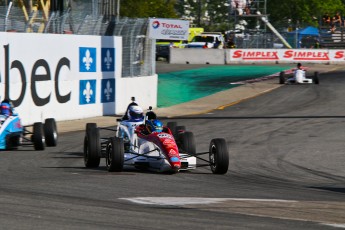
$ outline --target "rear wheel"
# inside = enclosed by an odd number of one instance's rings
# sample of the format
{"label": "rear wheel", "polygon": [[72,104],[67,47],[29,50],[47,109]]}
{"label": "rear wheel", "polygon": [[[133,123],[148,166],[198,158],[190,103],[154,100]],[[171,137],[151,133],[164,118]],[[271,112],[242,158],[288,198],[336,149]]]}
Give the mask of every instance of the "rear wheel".
{"label": "rear wheel", "polygon": [[176,126],[177,128],[177,122],[168,122],[167,125],[168,129],[169,128],[175,139],[177,139]]}
{"label": "rear wheel", "polygon": [[180,142],[180,148],[188,154],[193,155],[197,154],[196,153],[196,148],[194,134],[191,132],[187,132],[189,131],[185,132],[179,133],[179,138],[178,138]]}
{"label": "rear wheel", "polygon": [[177,135],[178,133],[186,131],[186,127],[184,126],[176,126],[176,131]]}
{"label": "rear wheel", "polygon": [[214,174],[224,174],[228,171],[229,161],[229,155],[227,145],[225,139],[221,138],[218,138],[211,140],[209,148],[209,155],[210,165],[211,169]]}
{"label": "rear wheel", "polygon": [[99,131],[97,127],[90,127],[90,128],[86,130],[86,134],[84,140],[84,163],[87,168],[94,168],[99,166],[100,162],[100,153],[101,149],[100,142]]}
{"label": "rear wheel", "polygon": [[313,80],[314,84],[319,84],[319,72],[315,72],[313,76]]}
{"label": "rear wheel", "polygon": [[124,146],[123,139],[117,137],[113,137],[111,138],[110,138],[107,146],[106,155],[106,166],[108,171],[111,172],[120,172],[123,170],[124,160]]}
{"label": "rear wheel", "polygon": [[46,145],[50,147],[51,146],[56,146],[57,144],[57,142],[58,136],[56,123],[54,118],[49,118],[45,120],[44,127],[44,132],[46,143]]}
{"label": "rear wheel", "polygon": [[282,70],[279,75],[279,84],[284,84],[285,82],[285,74]]}
{"label": "rear wheel", "polygon": [[6,138],[6,149],[17,149],[17,147],[21,144],[20,142],[21,136],[19,135],[7,135]]}
{"label": "rear wheel", "polygon": [[44,150],[45,148],[45,140],[44,135],[43,124],[41,122],[37,122],[33,124],[33,130],[32,141],[34,145],[34,149],[37,150]]}

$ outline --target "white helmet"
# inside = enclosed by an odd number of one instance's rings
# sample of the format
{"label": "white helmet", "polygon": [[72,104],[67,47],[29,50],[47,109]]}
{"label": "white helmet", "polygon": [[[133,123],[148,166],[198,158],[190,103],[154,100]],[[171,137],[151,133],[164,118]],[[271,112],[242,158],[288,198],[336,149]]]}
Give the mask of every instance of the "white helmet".
{"label": "white helmet", "polygon": [[144,116],[143,115],[143,109],[141,107],[133,105],[134,106],[130,106],[127,113],[128,117],[128,119],[134,121],[138,121],[143,120]]}

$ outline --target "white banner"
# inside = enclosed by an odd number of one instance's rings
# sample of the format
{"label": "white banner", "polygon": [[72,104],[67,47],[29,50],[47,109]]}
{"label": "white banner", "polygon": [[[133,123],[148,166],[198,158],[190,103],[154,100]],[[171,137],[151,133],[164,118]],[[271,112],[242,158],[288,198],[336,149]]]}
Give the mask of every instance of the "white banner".
{"label": "white banner", "polygon": [[[58,120],[68,120],[99,116],[116,114],[124,112],[131,96],[136,96],[138,101],[148,107],[149,105],[156,106],[157,88],[157,75],[142,78],[146,80],[140,81],[140,89],[133,80],[121,77],[122,67],[122,38],[109,36],[59,35],[51,34],[17,33],[7,33],[1,32],[0,37],[0,89],[0,100],[7,98],[11,100],[23,121],[24,125],[33,123],[52,117]],[[126,92],[121,91],[126,87]],[[132,93],[137,91],[141,93]]]}
{"label": "white banner", "polygon": [[177,40],[188,40],[189,32],[189,21],[184,20],[162,19],[157,18],[153,19],[149,19],[149,38],[154,39],[158,39]]}

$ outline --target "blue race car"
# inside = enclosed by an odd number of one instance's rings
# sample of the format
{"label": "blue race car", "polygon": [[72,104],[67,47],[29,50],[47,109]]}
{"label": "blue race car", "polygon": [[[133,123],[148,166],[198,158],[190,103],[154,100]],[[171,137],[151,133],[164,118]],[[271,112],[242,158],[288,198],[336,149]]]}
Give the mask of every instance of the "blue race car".
{"label": "blue race car", "polygon": [[50,118],[46,119],[44,124],[41,122],[37,122],[30,126],[24,126],[21,124],[21,120],[18,114],[14,113],[10,115],[6,115],[0,114],[0,150],[4,150],[15,149],[20,146],[34,146],[34,150],[44,150],[46,146],[57,146],[57,141],[58,135],[57,130],[56,123],[54,118]]}

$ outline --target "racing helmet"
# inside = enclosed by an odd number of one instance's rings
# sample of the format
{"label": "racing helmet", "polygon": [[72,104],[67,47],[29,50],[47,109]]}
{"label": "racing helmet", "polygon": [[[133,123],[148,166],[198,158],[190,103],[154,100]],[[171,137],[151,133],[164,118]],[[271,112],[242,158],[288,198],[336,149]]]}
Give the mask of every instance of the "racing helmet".
{"label": "racing helmet", "polygon": [[129,121],[130,120],[135,121],[139,121],[143,120],[144,116],[143,115],[143,110],[142,108],[138,106],[133,105],[131,106],[130,106],[127,113]]}
{"label": "racing helmet", "polygon": [[163,130],[163,123],[160,121],[156,119],[152,120],[147,120],[146,122],[146,126],[150,132],[162,132]]}
{"label": "racing helmet", "polygon": [[9,102],[5,101],[3,101],[0,106],[1,114],[9,116],[11,115],[11,106]]}

